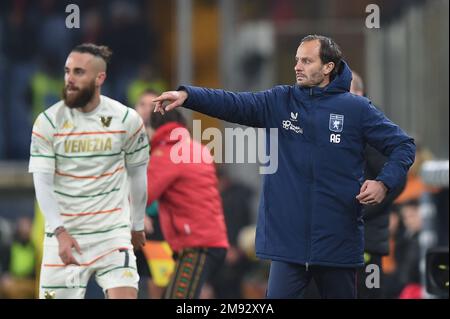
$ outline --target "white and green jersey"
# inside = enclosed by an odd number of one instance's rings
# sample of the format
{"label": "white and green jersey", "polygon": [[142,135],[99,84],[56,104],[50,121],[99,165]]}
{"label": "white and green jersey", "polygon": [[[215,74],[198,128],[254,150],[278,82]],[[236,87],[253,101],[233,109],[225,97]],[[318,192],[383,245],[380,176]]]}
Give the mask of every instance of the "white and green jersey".
{"label": "white and green jersey", "polygon": [[[126,171],[126,167],[142,165],[149,161],[149,145],[146,132],[141,118],[135,111],[108,97],[101,96],[101,102],[95,110],[89,113],[83,113],[75,109],[70,109],[61,101],[57,103],[38,116],[33,127],[30,155],[29,172],[54,173],[54,191],[65,226],[72,235],[109,234],[113,235],[118,230],[130,230],[130,219],[129,190]],[[47,223],[45,232],[52,233]]]}

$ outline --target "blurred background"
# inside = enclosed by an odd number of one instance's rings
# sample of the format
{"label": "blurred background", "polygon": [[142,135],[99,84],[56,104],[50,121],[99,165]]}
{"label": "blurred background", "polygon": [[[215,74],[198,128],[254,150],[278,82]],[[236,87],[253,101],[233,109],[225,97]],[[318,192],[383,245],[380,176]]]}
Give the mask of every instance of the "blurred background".
{"label": "blurred background", "polygon": [[[321,34],[332,37],[342,48],[345,58],[352,69],[360,74],[365,84],[366,95],[390,118],[416,139],[418,146],[417,158],[404,191],[392,206],[390,216],[390,255],[383,257],[386,287],[380,288],[385,298],[427,298],[448,297],[448,248],[449,68],[449,2],[445,0],[213,0],[115,0],[105,1],[8,0],[0,2],[0,298],[34,298],[43,222],[35,218],[35,202],[31,176],[27,171],[32,123],[38,114],[59,100],[63,84],[63,68],[67,55],[76,44],[87,42],[108,45],[114,53],[102,93],[133,108],[140,93],[149,88],[159,91],[174,89],[181,83],[240,91],[263,90],[279,84],[293,84],[295,80],[293,68],[295,53],[302,37],[308,34]],[[231,247],[225,266],[217,278],[204,289],[203,298],[264,298],[268,264],[254,259],[254,229],[260,181],[257,164],[219,164],[218,169]],[[66,29],[66,6],[71,3],[78,4],[80,11],[80,28]],[[215,127],[221,129],[235,125],[186,111],[188,118],[202,120],[202,128]],[[371,14],[365,10],[369,4],[377,4],[380,10],[380,28],[367,28],[365,19]],[[86,296],[93,298],[102,297],[97,286],[92,283]],[[140,298],[149,297],[143,288]]]}

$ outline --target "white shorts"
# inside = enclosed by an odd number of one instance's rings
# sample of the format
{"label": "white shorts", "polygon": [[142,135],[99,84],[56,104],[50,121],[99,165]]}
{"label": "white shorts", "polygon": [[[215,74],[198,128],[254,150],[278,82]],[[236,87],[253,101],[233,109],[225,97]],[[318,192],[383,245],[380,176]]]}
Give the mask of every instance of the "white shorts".
{"label": "white shorts", "polygon": [[44,243],[44,249],[40,280],[39,298],[44,299],[80,299],[84,298],[87,285],[91,276],[95,274],[96,281],[103,290],[105,294],[108,289],[120,287],[131,287],[138,289],[139,278],[136,267],[136,258],[134,254],[130,239],[130,234],[123,234],[123,235],[110,238],[102,238],[98,237],[87,240],[76,238],[81,248],[82,255],[78,254],[73,248],[73,254],[75,258],[80,264],[80,266],[73,265],[65,266],[60,259],[58,252],[58,243],[55,237],[46,237]]}

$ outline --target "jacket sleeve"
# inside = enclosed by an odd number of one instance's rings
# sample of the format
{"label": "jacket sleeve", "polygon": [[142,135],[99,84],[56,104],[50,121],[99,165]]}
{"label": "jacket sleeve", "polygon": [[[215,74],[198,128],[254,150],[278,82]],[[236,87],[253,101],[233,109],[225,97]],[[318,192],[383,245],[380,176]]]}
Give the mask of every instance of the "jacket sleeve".
{"label": "jacket sleeve", "polygon": [[272,101],[276,92],[277,88],[265,91],[255,93],[245,92],[236,93],[217,89],[211,89],[189,86],[180,86],[177,90],[185,90],[188,94],[188,98],[182,106],[204,114],[208,115],[230,122],[253,127],[266,127]]}
{"label": "jacket sleeve", "polygon": [[391,121],[371,103],[369,102],[362,114],[362,120],[363,132],[366,142],[387,157],[387,160],[376,179],[382,182],[391,190],[401,186],[406,178],[407,173],[415,158],[415,145],[414,140],[410,137],[395,124]]}
{"label": "jacket sleeve", "polygon": [[[372,205],[364,206],[363,212],[365,221],[366,221],[380,217],[382,215],[390,215],[390,207],[397,197],[400,195],[404,188],[406,183],[406,179],[404,179],[398,186],[390,190],[382,202],[376,205]],[[366,179],[375,179],[381,171],[387,159],[386,157],[374,148],[368,145],[365,149],[364,153],[366,161],[366,173],[365,175]]]}
{"label": "jacket sleeve", "polygon": [[371,205],[365,206],[363,211],[364,219],[366,222],[371,219],[379,217],[381,215],[388,215],[392,212],[390,210],[391,206],[397,197],[401,194],[405,187],[406,183],[406,178],[396,187],[391,189],[384,199],[380,204],[375,205]]}
{"label": "jacket sleeve", "polygon": [[147,173],[147,188],[148,192],[147,201],[147,205],[150,205],[154,201],[159,199],[164,193],[167,189],[177,178],[179,174],[179,170],[176,164],[173,164],[170,159],[170,155],[164,153],[159,149],[155,149],[150,156],[150,160]]}

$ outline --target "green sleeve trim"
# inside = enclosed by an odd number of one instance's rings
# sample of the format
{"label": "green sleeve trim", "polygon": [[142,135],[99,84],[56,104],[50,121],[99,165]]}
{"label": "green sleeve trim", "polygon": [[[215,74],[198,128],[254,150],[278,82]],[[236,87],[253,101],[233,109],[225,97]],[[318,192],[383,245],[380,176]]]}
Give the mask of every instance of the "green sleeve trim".
{"label": "green sleeve trim", "polygon": [[144,149],[150,146],[149,145],[149,144],[146,145],[132,152],[126,153],[125,152],[126,156],[131,155]]}
{"label": "green sleeve trim", "polygon": [[127,117],[129,112],[129,108],[128,107],[125,115],[122,121],[122,123],[124,123]]}
{"label": "green sleeve trim", "polygon": [[44,115],[47,119],[53,128],[56,129],[55,125],[54,125],[48,116],[44,111],[43,113]]}

